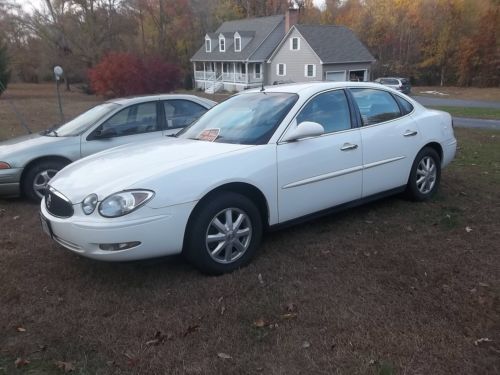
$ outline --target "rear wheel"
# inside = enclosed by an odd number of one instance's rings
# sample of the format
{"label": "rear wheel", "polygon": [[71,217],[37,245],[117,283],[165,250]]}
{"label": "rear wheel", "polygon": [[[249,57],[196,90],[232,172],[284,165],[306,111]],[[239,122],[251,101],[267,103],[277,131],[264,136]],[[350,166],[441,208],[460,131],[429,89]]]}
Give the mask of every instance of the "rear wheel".
{"label": "rear wheel", "polygon": [[223,192],[202,203],[200,207],[194,212],[187,231],[184,252],[186,258],[196,267],[203,272],[215,275],[231,272],[248,264],[254,255],[262,237],[262,222],[260,213],[254,203],[245,196],[231,192]]}
{"label": "rear wheel", "polygon": [[440,183],[441,169],[441,161],[437,152],[432,148],[426,147],[419,152],[413,163],[407,187],[407,193],[411,199],[418,201],[424,201],[430,199],[436,192]]}
{"label": "rear wheel", "polygon": [[22,184],[22,190],[25,196],[33,201],[38,202],[42,199],[45,194],[49,181],[63,168],[68,164],[59,160],[46,160],[35,164],[29,168],[24,176]]}

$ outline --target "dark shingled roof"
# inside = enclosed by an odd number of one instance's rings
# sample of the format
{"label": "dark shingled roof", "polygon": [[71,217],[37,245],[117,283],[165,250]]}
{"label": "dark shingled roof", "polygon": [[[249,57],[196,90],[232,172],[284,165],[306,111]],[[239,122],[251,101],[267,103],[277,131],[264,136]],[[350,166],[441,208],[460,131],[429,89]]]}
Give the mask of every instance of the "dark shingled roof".
{"label": "dark shingled roof", "polygon": [[357,37],[353,31],[343,26],[327,25],[294,25],[297,29],[306,40],[319,57],[324,64],[333,63],[368,62],[375,61],[375,59],[361,41]]}
{"label": "dark shingled roof", "polygon": [[[248,59],[252,61],[263,61],[268,58],[281,39],[285,34],[284,15],[273,16],[238,20],[224,22],[215,32],[208,34],[212,41],[212,52],[205,52],[205,43],[193,56],[190,61],[245,61]],[[248,44],[244,45],[241,52],[234,52],[233,42],[234,32],[239,32],[242,38],[251,38]],[[219,52],[218,41],[218,37],[221,32],[226,38],[226,52]]]}

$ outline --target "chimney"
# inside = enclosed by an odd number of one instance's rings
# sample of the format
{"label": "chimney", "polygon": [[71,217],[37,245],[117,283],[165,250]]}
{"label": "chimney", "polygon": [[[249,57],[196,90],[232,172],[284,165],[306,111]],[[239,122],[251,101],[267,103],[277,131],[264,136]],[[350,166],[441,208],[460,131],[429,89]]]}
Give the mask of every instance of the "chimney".
{"label": "chimney", "polygon": [[289,29],[294,25],[298,23],[299,13],[299,9],[296,9],[292,7],[289,7],[286,13],[285,18],[285,33],[288,33]]}

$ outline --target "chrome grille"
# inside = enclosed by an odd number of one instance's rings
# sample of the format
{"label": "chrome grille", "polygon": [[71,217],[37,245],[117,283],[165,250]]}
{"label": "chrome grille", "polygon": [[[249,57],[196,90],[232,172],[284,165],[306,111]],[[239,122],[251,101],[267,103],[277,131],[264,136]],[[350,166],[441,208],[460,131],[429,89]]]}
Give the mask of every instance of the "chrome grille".
{"label": "chrome grille", "polygon": [[74,213],[73,206],[69,200],[62,194],[56,190],[51,187],[48,188],[45,198],[45,204],[48,212],[57,217],[66,218],[71,217]]}

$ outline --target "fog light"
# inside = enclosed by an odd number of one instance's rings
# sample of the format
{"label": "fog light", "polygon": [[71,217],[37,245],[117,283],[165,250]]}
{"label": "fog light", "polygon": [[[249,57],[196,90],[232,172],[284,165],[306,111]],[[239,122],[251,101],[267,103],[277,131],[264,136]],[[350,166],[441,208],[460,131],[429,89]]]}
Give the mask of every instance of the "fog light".
{"label": "fog light", "polygon": [[134,241],[132,242],[120,243],[100,244],[99,243],[99,247],[101,250],[108,251],[117,251],[129,249],[137,246],[141,244],[142,243],[138,241]]}

